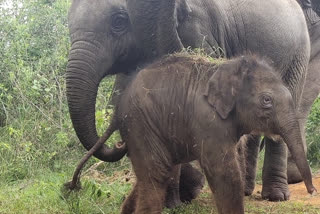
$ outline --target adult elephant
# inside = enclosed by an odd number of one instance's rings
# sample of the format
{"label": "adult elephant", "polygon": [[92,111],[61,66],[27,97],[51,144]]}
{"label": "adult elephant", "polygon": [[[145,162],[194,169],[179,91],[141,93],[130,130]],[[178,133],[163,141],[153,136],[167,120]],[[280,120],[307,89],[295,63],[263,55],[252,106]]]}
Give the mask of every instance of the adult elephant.
{"label": "adult elephant", "polygon": [[[125,88],[128,83],[128,79],[124,73],[129,73],[135,70],[139,64],[145,63],[146,59],[141,56],[135,40],[127,11],[125,0],[73,0],[69,13],[68,21],[71,40],[71,47],[67,69],[66,81],[67,83],[67,95],[70,114],[75,131],[82,144],[87,150],[91,149],[98,139],[95,123],[95,104],[99,83],[105,76],[113,74],[119,74],[116,79],[115,86],[116,92],[113,97],[113,103],[117,104],[119,98],[118,92]],[[204,182],[203,175],[188,164],[183,164],[181,172],[181,182],[177,179],[173,179],[172,183],[168,189],[168,199],[166,204],[169,208],[175,206],[181,202],[189,202],[199,194]],[[115,146],[112,150],[104,145],[93,155],[101,160],[111,162],[119,160],[126,154],[127,150],[125,146]],[[113,118],[110,128],[110,133],[118,129],[117,121]],[[176,189],[180,189],[179,198],[176,194]]]}
{"label": "adult elephant", "polygon": [[[306,121],[312,105],[314,101],[318,96],[320,92],[320,21],[320,17],[316,14],[319,2],[308,0],[298,0],[298,2],[301,6],[305,15],[306,20],[310,37],[311,49],[309,65],[304,88],[302,94],[302,98],[298,108],[299,108],[299,116],[301,119],[300,123],[301,129],[304,135]],[[248,138],[247,150],[248,154],[247,159],[248,166],[247,170],[248,172],[247,185],[249,192],[253,190],[254,186],[255,169],[258,157],[259,146],[255,142],[259,139],[252,137]],[[302,178],[296,166],[290,153],[289,154],[287,165],[287,178],[289,184],[296,183],[302,181]],[[268,165],[272,165],[275,160],[272,156],[267,154],[264,163],[264,168],[269,168]],[[266,144],[266,153],[273,153],[275,152],[270,144]],[[267,197],[270,193],[267,189],[263,189],[263,197]],[[305,152],[307,149],[307,145],[304,139],[304,144]],[[284,174],[285,170],[280,173]],[[275,197],[275,201],[276,199],[279,197]],[[288,197],[289,195],[285,196]]]}
{"label": "adult elephant", "polygon": [[[308,61],[309,45],[305,23],[301,20],[302,14],[300,10],[294,3],[285,1],[267,3],[263,3],[253,11],[244,14],[240,13],[249,2],[239,2],[227,12],[221,9],[224,3],[220,1],[189,1],[180,0],[176,2],[158,1],[173,6],[167,11],[162,8],[158,19],[144,20],[140,23],[132,25],[127,14],[125,2],[112,0],[108,1],[102,0],[91,1],[87,0],[74,0],[70,9],[69,18],[69,24],[72,46],[70,52],[67,70],[67,95],[71,118],[78,137],[86,149],[90,149],[98,139],[95,124],[95,101],[98,87],[101,79],[107,75],[124,72],[129,72],[150,59],[159,55],[177,50],[182,47],[203,48],[208,54],[215,55],[224,54],[228,57],[247,51],[257,52],[268,56],[274,60],[276,66],[280,71],[293,96],[298,102],[300,87],[304,76],[303,72]],[[110,149],[105,146],[94,154],[97,158],[107,161],[118,161],[126,152],[126,148]],[[260,7],[266,4],[269,8],[273,3],[277,10],[287,7],[277,18],[270,21],[268,17],[273,17],[276,10],[266,11]],[[254,25],[250,24],[251,28],[245,27],[247,22],[234,23],[242,17],[244,21],[251,18],[253,23],[260,19],[262,23]],[[146,38],[147,33],[140,26],[146,23],[145,27],[151,27],[151,38]],[[140,38],[137,42],[144,41],[143,51],[139,50],[135,38]],[[126,83],[120,78],[117,84],[121,90]],[[171,31],[167,31],[157,23],[150,23],[160,21]],[[131,34],[133,29],[142,30],[135,35]],[[153,41],[158,41],[151,46],[150,53],[146,50]],[[267,30],[260,27],[263,24],[272,28]],[[278,182],[277,175],[270,175],[270,177]],[[168,17],[169,24],[161,17]],[[286,185],[280,191],[287,191]],[[156,25],[159,32],[153,31]],[[144,11],[141,6],[142,12],[149,11],[149,7]],[[156,6],[157,2],[148,2]],[[171,10],[172,16],[167,16]],[[176,36],[172,38],[172,31]],[[253,1],[251,7],[255,7]],[[246,34],[252,37],[246,38]],[[279,44],[280,40],[285,42]]]}
{"label": "adult elephant", "polygon": [[[306,78],[306,83],[303,91],[301,103],[299,109],[301,116],[299,117],[304,118],[304,125],[311,108],[314,101],[318,96],[320,92],[320,38],[320,16],[316,14],[317,9],[317,5],[312,1],[306,0],[299,0],[298,2],[300,3],[304,11],[308,27],[310,37],[311,49],[310,59],[308,68],[308,72]],[[288,171],[287,169],[288,181],[290,183],[294,183],[302,181],[300,174],[297,169],[292,158],[289,156],[288,163]],[[304,142],[305,146],[306,149],[306,142]],[[316,3],[319,5],[319,2]]]}
{"label": "adult elephant", "polygon": [[317,0],[311,0],[313,9],[318,15],[319,17],[320,15],[320,2]]}
{"label": "adult elephant", "polygon": [[[158,0],[132,0],[127,1],[129,13],[138,44],[143,50],[143,56],[151,61],[159,56],[181,50],[184,46],[203,47],[208,53],[208,49],[221,50],[227,58],[247,52],[253,52],[270,58],[292,95],[297,109],[300,103],[310,51],[309,37],[306,24],[302,10],[295,1],[285,0],[281,1],[273,0],[268,1],[260,0],[245,0],[241,1],[233,0]],[[289,193],[287,179],[287,147],[281,142],[275,142],[270,139],[266,139],[269,149],[266,153],[266,159],[271,161],[264,165],[263,176],[263,197],[274,201],[285,200],[289,199]],[[252,138],[250,143],[258,143],[258,138]],[[248,178],[254,179],[254,171]],[[183,11],[183,16],[177,15]],[[250,193],[250,189],[245,193]]]}

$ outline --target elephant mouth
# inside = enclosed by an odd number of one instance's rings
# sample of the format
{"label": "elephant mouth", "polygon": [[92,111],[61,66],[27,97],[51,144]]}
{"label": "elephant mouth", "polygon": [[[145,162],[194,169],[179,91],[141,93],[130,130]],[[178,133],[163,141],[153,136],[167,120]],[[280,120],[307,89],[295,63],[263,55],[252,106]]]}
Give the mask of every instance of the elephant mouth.
{"label": "elephant mouth", "polygon": [[122,73],[127,74],[132,72],[136,70],[139,65],[139,63],[141,56],[138,50],[134,49],[136,51],[130,51],[119,56],[117,58],[110,67],[105,69],[104,76],[102,77],[106,77],[106,76],[111,74],[111,75],[119,73]]}
{"label": "elephant mouth", "polygon": [[111,75],[119,73],[126,73],[124,74],[130,73],[136,70],[138,66],[137,60],[133,60],[127,61],[129,60],[124,61],[120,60],[118,60],[110,67],[112,68],[107,68],[107,71],[104,72],[105,75],[103,76],[105,77],[111,74]]}
{"label": "elephant mouth", "polygon": [[257,136],[264,136],[269,138],[276,142],[277,142],[283,138],[278,134],[270,133],[269,133],[257,130],[254,130],[250,132],[250,135]]}
{"label": "elephant mouth", "polygon": [[265,135],[265,136],[271,139],[275,142],[278,142],[283,139],[280,135],[272,134],[269,134]]}

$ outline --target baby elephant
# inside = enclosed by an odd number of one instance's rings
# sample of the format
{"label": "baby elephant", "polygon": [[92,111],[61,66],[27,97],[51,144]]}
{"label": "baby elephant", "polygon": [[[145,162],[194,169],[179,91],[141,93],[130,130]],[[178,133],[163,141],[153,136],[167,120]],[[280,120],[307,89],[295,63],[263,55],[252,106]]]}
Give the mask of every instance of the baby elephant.
{"label": "baby elephant", "polygon": [[122,214],[133,213],[140,214],[161,213],[164,205],[166,191],[170,178],[178,176],[180,172],[179,164],[195,160],[199,161],[211,189],[214,193],[218,211],[225,214],[244,213],[244,206],[243,202],[244,192],[242,174],[239,159],[238,144],[239,138],[245,134],[262,134],[270,137],[281,136],[288,146],[304,179],[308,192],[312,194],[315,190],[312,183],[311,174],[304,151],[298,123],[295,113],[293,101],[290,93],[274,70],[268,63],[253,56],[244,56],[220,63],[213,63],[200,57],[180,54],[167,56],[147,67],[134,75],[132,81],[121,98],[117,115],[120,122],[120,133],[122,138],[127,145],[129,154],[137,180],[134,188],[123,204]]}

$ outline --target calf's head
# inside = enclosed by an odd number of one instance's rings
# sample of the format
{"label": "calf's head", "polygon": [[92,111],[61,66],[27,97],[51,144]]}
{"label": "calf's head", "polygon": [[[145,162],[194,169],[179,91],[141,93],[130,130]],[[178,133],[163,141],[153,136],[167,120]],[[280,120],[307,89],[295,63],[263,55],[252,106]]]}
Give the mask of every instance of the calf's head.
{"label": "calf's head", "polygon": [[289,91],[283,83],[278,73],[265,61],[253,56],[243,56],[238,58],[228,61],[220,66],[216,73],[210,78],[205,95],[208,104],[213,107],[222,119],[235,119],[234,123],[240,131],[240,134],[258,133],[266,136],[277,135],[281,136],[284,140],[293,156],[302,175],[309,193],[313,193],[315,189],[312,184],[311,174],[303,147],[302,138],[293,99]]}

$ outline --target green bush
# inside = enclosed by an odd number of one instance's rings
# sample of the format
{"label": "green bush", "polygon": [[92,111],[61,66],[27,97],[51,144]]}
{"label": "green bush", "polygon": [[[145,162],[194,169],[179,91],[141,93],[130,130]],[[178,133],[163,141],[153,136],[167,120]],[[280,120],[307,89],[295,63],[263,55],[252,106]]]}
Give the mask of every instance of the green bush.
{"label": "green bush", "polygon": [[319,166],[320,164],[320,98],[318,97],[314,103],[312,107],[312,109],[308,119],[306,130],[307,135],[308,153],[308,161],[309,159],[311,165],[314,166]]}
{"label": "green bush", "polygon": [[[65,167],[66,159],[73,159],[73,167],[84,151],[79,143],[72,126],[68,112],[68,108],[65,94],[65,74],[68,53],[70,46],[67,24],[67,14],[71,1],[59,0],[14,0],[10,7],[0,7],[0,85],[0,177],[10,181],[32,176],[38,168],[47,167],[53,170],[61,170]],[[108,119],[112,113],[111,105],[106,108],[113,85],[113,78],[104,80],[99,91],[97,103],[97,124],[99,133],[104,132],[108,124]]]}

